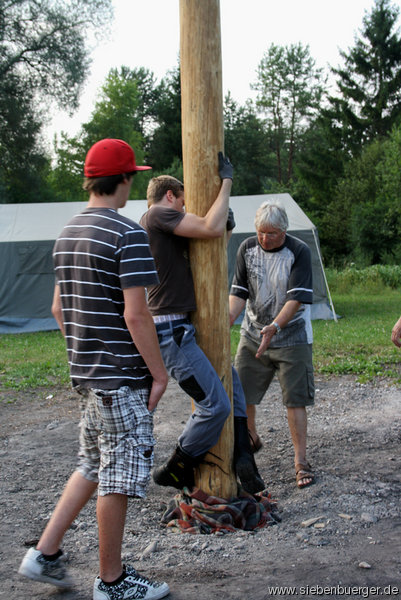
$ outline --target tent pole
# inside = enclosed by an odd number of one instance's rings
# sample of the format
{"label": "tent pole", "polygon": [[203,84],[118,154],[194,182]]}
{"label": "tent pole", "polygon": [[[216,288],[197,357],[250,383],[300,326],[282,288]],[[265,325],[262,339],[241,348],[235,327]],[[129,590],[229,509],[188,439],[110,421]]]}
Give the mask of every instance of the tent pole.
{"label": "tent pole", "polygon": [[315,242],[316,247],[320,263],[327,291],[330,304],[332,312],[333,312],[333,317],[335,322],[338,322],[337,316],[334,307],[332,299],[327,280],[324,269],[319,246],[317,242],[315,231],[315,228],[312,228],[312,231]]}

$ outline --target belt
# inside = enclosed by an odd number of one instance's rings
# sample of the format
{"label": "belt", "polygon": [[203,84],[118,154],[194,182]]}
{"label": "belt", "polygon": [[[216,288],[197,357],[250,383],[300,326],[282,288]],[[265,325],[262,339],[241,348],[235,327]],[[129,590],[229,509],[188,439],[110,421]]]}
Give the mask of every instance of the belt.
{"label": "belt", "polygon": [[155,324],[156,330],[159,331],[167,330],[171,328],[176,328],[177,326],[190,323],[190,321],[187,317],[182,319],[178,319],[166,322],[158,323]]}

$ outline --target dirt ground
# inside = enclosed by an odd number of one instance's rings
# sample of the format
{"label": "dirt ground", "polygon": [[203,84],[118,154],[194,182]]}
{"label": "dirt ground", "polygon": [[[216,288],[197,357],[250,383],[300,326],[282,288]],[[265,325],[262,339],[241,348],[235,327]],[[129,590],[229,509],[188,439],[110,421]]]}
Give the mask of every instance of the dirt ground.
{"label": "dirt ground", "polygon": [[[275,383],[258,410],[258,429],[265,445],[256,456],[259,469],[273,498],[277,500],[282,520],[277,524],[252,532],[239,531],[222,535],[196,535],[175,533],[159,523],[167,504],[174,495],[174,489],[157,487],[151,480],[146,500],[130,500],[124,545],[124,559],[147,576],[169,582],[171,600],[266,600],[272,596],[336,598],[401,597],[401,515],[400,502],[401,480],[401,391],[383,380],[361,386],[352,376],[316,379],[316,405],[309,410],[309,458],[316,472],[316,484],[304,490],[296,489],[291,441],[278,387]],[[17,568],[27,548],[36,542],[75,463],[78,433],[78,404],[74,393],[67,388],[23,393],[0,390],[0,501],[1,518],[0,569],[0,597],[6,600],[35,599],[91,600],[93,580],[97,573],[97,540],[94,498],[87,506],[65,536],[64,549],[69,555],[69,568],[76,578],[76,588],[61,592],[50,586],[19,578]],[[174,382],[170,383],[155,415],[156,465],[164,460],[171,452],[190,410],[190,403]]]}

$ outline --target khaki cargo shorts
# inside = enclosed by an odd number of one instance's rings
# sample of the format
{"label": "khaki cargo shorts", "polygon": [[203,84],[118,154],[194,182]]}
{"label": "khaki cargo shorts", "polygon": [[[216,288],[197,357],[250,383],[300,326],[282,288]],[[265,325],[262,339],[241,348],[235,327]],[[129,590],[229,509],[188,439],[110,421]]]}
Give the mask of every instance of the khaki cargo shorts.
{"label": "khaki cargo shorts", "polygon": [[314,381],[312,357],[312,344],[305,344],[281,348],[268,348],[260,358],[255,357],[258,344],[245,336],[241,335],[234,363],[242,384],[247,404],[257,405],[261,402],[275,374],[277,375],[281,387],[283,398],[283,404],[288,408],[293,408],[309,406],[314,404]]}

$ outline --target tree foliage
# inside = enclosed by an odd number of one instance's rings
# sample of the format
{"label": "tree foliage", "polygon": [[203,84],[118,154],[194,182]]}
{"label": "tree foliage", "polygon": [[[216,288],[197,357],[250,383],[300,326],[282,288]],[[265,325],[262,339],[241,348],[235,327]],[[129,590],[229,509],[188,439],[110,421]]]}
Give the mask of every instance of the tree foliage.
{"label": "tree foliage", "polygon": [[380,191],[377,197],[377,208],[381,221],[384,216],[384,222],[385,234],[387,242],[381,253],[381,261],[393,264],[401,264],[401,240],[400,236],[401,226],[401,125],[394,126],[389,137],[384,141],[380,161],[376,170],[377,186]]}
{"label": "tree foliage", "polygon": [[26,88],[47,99],[51,97],[62,107],[71,110],[77,108],[79,91],[88,72],[89,62],[87,51],[87,28],[91,26],[97,28],[111,17],[111,0],[1,0],[0,9],[0,39],[1,43],[0,66],[0,82],[4,82],[11,75],[18,76],[19,81],[24,82]]}
{"label": "tree foliage", "polygon": [[[398,6],[391,5],[389,0],[376,0],[369,14],[366,10],[361,29],[353,47],[346,52],[342,50],[343,66],[332,70],[337,78],[337,94],[330,96],[328,106],[323,107],[305,137],[300,159],[297,165],[297,174],[309,191],[308,206],[316,213],[323,251],[330,261],[352,260],[366,264],[381,260],[390,260],[395,246],[391,223],[384,220],[394,211],[389,204],[383,202],[383,188],[392,188],[390,171],[385,171],[380,166],[390,133],[401,121],[401,39],[396,26],[399,10]],[[380,167],[383,176],[377,181],[377,171]],[[384,218],[378,224],[376,214]],[[341,230],[341,243],[337,238]]]}
{"label": "tree foliage", "polygon": [[[310,55],[309,48],[299,43],[284,47],[272,44],[264,55],[258,67],[257,76],[257,82],[252,87],[258,91],[257,106],[266,116],[268,126],[272,132],[277,164],[277,179],[279,183],[289,182],[293,176],[294,158],[300,136],[307,126],[319,107],[324,89],[322,83],[322,70],[315,67],[315,62]],[[286,156],[285,165],[283,159],[284,154]]]}
{"label": "tree foliage", "polygon": [[[145,142],[142,133],[150,116],[144,111],[145,101],[144,95],[149,98],[149,87],[143,83],[152,80],[151,74],[144,69],[132,70],[122,66],[120,70],[112,69],[107,76],[89,121],[83,124],[81,130],[77,136],[73,137],[64,134],[55,142],[56,164],[50,180],[53,189],[59,200],[84,199],[86,195],[78,197],[83,175],[83,165],[88,148],[100,139],[108,137],[122,139],[134,147],[138,164],[144,164],[144,148]],[[144,197],[149,176],[145,173],[133,180],[132,191],[133,197],[139,198]]]}
{"label": "tree foliage", "polygon": [[[39,192],[43,201],[49,200],[49,190],[42,184],[44,175],[49,167],[49,162],[37,141],[41,127],[41,123],[33,107],[33,99],[31,91],[24,88],[16,76],[8,75],[7,80],[0,83],[3,93],[0,92],[0,151],[1,155],[0,168],[0,203],[36,201]],[[14,101],[9,101],[12,96]]]}
{"label": "tree foliage", "polygon": [[252,103],[248,102],[245,106],[241,106],[233,100],[229,93],[224,100],[224,125],[225,151],[235,168],[235,175],[233,183],[233,195],[263,194],[269,186],[269,181],[274,180],[275,167],[274,154],[270,147],[270,139],[264,128],[263,123],[258,117]]}
{"label": "tree foliage", "polygon": [[344,60],[344,67],[332,69],[337,78],[337,85],[341,95],[330,98],[331,108],[327,113],[328,117],[335,121],[338,127],[343,133],[343,141],[344,149],[355,155],[361,148],[363,144],[388,134],[393,126],[401,118],[401,41],[396,26],[399,10],[397,6],[390,4],[390,0],[375,0],[371,14],[365,13],[359,39],[355,39],[355,45],[348,52],[342,51],[341,55]]}
{"label": "tree foliage", "polygon": [[111,17],[111,0],[0,0],[0,151],[2,156],[1,183],[2,196],[0,202],[41,201],[46,193],[43,185],[43,174],[49,164],[40,142],[40,131],[45,118],[44,105],[48,108],[52,101],[59,107],[72,111],[77,108],[80,90],[87,74],[89,66],[87,37],[90,26],[97,28]]}
{"label": "tree foliage", "polygon": [[178,166],[182,161],[181,120],[181,98],[180,69],[178,67],[168,72],[157,88],[157,98],[154,104],[153,110],[154,126],[153,131],[149,136],[147,147],[147,154],[149,162],[153,167],[156,173],[168,171],[172,176],[178,176],[176,171],[174,172],[173,165]]}
{"label": "tree foliage", "polygon": [[360,156],[350,160],[346,166],[344,176],[339,180],[335,195],[328,203],[320,221],[322,244],[326,251],[326,258],[332,263],[339,263],[350,260],[361,266],[382,263],[392,264],[401,261],[401,243],[399,234],[401,226],[401,127],[394,127],[389,138],[378,139],[369,144],[365,144]]}

